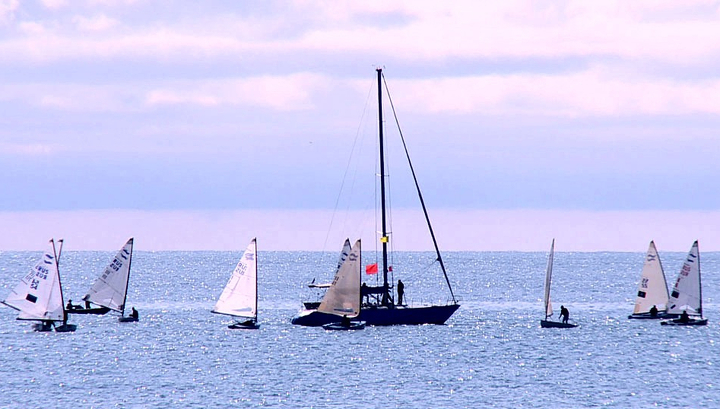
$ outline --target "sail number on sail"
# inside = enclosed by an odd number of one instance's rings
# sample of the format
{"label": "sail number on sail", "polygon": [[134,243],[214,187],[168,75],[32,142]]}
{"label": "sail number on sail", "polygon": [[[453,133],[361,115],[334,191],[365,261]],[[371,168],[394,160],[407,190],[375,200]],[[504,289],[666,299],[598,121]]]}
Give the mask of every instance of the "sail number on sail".
{"label": "sail number on sail", "polygon": [[[37,290],[40,283],[40,279],[47,280],[48,274],[49,274],[49,270],[41,265],[37,265],[34,270],[29,273],[25,278],[25,281],[30,281],[30,288],[36,290]],[[47,260],[46,263],[50,263]]]}

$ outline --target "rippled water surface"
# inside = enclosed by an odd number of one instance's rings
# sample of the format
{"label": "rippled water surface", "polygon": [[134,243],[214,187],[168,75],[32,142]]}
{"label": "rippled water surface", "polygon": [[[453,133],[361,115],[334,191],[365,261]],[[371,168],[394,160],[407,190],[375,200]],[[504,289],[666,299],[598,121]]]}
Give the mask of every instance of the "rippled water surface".
{"label": "rippled water surface", "polygon": [[[0,306],[0,375],[3,379],[0,407],[225,407],[229,406],[320,407],[639,407],[720,407],[720,371],[718,367],[720,322],[718,310],[720,253],[702,253],[703,293],[708,327],[661,327],[657,321],[628,320],[645,253],[556,253],[552,296],[557,306],[565,304],[580,327],[568,330],[540,329],[542,285],[547,253],[446,253],[451,284],[463,307],[444,326],[376,327],[345,333],[290,325],[302,300],[316,297],[304,285],[314,278],[329,281],[335,254],[259,251],[260,330],[227,330],[229,318],[209,313],[241,254],[233,252],[135,252],[128,304],[139,309],[141,322],[120,324],[113,312],[105,316],[72,316],[71,321],[79,325],[76,333],[35,333],[9,308]],[[395,271],[405,284],[409,302],[446,302],[450,297],[441,275],[428,267],[434,257],[427,253],[402,253],[395,256]],[[115,252],[63,252],[61,271],[65,296],[78,302]],[[4,297],[42,254],[34,252],[1,252],[0,257],[0,297]],[[673,282],[686,254],[661,253],[668,281]]]}

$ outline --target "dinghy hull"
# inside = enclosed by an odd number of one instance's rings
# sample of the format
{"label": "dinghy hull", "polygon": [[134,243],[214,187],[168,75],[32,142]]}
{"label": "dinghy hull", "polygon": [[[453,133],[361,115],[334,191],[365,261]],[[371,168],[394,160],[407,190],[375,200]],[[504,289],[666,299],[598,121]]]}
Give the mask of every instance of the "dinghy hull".
{"label": "dinghy hull", "polygon": [[691,319],[687,321],[682,321],[679,319],[672,319],[674,320],[661,321],[661,325],[676,326],[703,326],[707,325],[708,319]]}
{"label": "dinghy hull", "polygon": [[110,311],[110,309],[106,307],[99,307],[95,308],[80,308],[65,310],[69,314],[85,314],[100,315],[104,315]]}
{"label": "dinghy hull", "polygon": [[123,316],[125,317],[120,317],[118,318],[118,322],[124,323],[133,322],[138,322],[139,320],[139,318],[130,316]]}
{"label": "dinghy hull", "polygon": [[352,322],[348,325],[344,325],[341,323],[334,323],[326,324],[322,326],[325,330],[345,330],[343,331],[352,330],[360,330],[365,328],[366,324],[365,322]]}
{"label": "dinghy hull", "polygon": [[73,324],[62,324],[64,325],[56,326],[54,331],[59,332],[75,332],[77,328],[77,325]]}
{"label": "dinghy hull", "polygon": [[544,328],[574,328],[578,326],[578,324],[569,323],[565,323],[556,321],[541,320],[541,327]]}
{"label": "dinghy hull", "polygon": [[[374,307],[370,308],[362,307],[358,320],[366,322],[366,325],[375,326],[406,325],[413,325],[434,324],[441,325],[445,323],[460,306],[459,303],[439,306],[403,307]],[[292,320],[292,324],[304,326],[321,326],[327,324],[338,322],[341,318],[335,315],[314,311],[305,311]]]}
{"label": "dinghy hull", "polygon": [[230,329],[259,329],[260,325],[256,323],[249,324],[239,323],[235,323],[228,325],[229,330]]}
{"label": "dinghy hull", "polygon": [[672,319],[677,318],[681,315],[677,314],[671,314],[663,312],[659,312],[653,316],[648,311],[644,313],[630,314],[627,319]]}

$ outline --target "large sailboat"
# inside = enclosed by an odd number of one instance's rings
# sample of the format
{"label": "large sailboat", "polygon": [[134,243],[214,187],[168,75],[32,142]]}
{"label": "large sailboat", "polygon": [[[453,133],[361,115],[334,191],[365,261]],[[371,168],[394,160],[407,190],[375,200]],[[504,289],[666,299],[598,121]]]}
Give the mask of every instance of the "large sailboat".
{"label": "large sailboat", "polygon": [[361,241],[358,239],[346,258],[336,273],[332,283],[325,294],[318,308],[318,312],[334,315],[341,318],[340,322],[326,324],[322,327],[328,330],[356,330],[365,328],[365,322],[353,322],[352,319],[359,316],[361,308]]}
{"label": "large sailboat", "polygon": [[545,318],[541,322],[541,328],[572,328],[577,327],[577,324],[561,321],[553,321],[548,319],[553,315],[553,309],[550,295],[551,281],[554,258],[554,239],[553,239],[547,265],[544,290],[544,310]]}
{"label": "large sailboat", "polygon": [[[363,304],[358,319],[365,322],[369,325],[399,325],[444,324],[460,306],[454,295],[426,208],[402,133],[400,135],[405,153],[425,219],[434,247],[437,261],[443,273],[452,301],[443,305],[401,305],[399,293],[397,304],[394,297],[396,288],[392,287],[388,279],[390,270],[388,253],[391,237],[388,227],[389,211],[388,207],[389,197],[386,186],[386,177],[384,144],[383,99],[383,83],[384,77],[381,68],[377,68],[378,122],[379,153],[380,209],[380,241],[382,249],[382,284],[375,286],[364,286],[362,290],[362,296],[368,296],[368,302]],[[320,326],[337,320],[336,316],[316,310],[306,310],[292,320],[292,324],[308,326]]]}
{"label": "large sailboat", "polygon": [[691,248],[675,283],[673,290],[670,295],[668,306],[668,313],[679,315],[679,318],[663,321],[660,323],[663,325],[697,325],[702,326],[707,325],[708,320],[703,318],[702,301],[702,287],[701,280],[700,259],[698,241],[695,241]]}
{"label": "large sailboat", "polygon": [[64,306],[61,281],[60,280],[58,259],[62,249],[62,239],[58,240],[60,251],[56,251],[55,241],[51,238],[48,249],[42,257],[34,266],[31,271],[22,278],[20,282],[1,303],[19,311],[18,320],[39,321],[33,326],[34,330],[43,332],[50,331],[54,328],[58,332],[72,332],[76,330],[76,325],[67,323],[67,316]]}
{"label": "large sailboat", "polygon": [[646,255],[637,292],[634,309],[632,314],[627,317],[630,319],[647,319],[674,318],[675,315],[667,313],[667,307],[669,296],[664,272],[660,258],[655,245],[654,241],[651,241]]}
{"label": "large sailboat", "polygon": [[257,321],[257,245],[255,237],[248,246],[240,260],[236,266],[231,277],[225,287],[212,311],[214,313],[232,316],[243,320],[229,325],[228,328],[233,329],[256,329],[260,327]]}
{"label": "large sailboat", "polygon": [[[131,269],[132,256],[134,239],[130,238],[125,244],[117,253],[113,259],[106,267],[102,274],[98,277],[88,292],[83,298],[88,308],[84,309],[78,308],[68,311],[72,313],[82,313],[87,309],[89,314],[94,312],[98,314],[103,314],[104,309],[112,310],[120,312],[121,316],[117,319],[121,322],[134,322],[138,321],[138,312],[133,308],[131,315],[125,316],[128,286]],[[95,308],[91,307],[91,303],[100,306],[100,308]]]}

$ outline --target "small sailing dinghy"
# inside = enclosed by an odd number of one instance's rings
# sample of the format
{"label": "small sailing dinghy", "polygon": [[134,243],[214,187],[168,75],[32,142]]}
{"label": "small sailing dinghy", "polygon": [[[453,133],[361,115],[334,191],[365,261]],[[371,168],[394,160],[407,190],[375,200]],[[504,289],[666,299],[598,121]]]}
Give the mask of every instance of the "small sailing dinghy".
{"label": "small sailing dinghy", "polygon": [[[124,314],[126,307],[127,293],[130,274],[134,239],[130,238],[118,252],[102,273],[96,280],[83,299],[87,304],[92,303],[100,306],[100,308],[90,308],[99,311],[97,314],[105,314],[100,311],[104,308],[120,312],[119,322],[135,322],[139,321],[138,312],[133,307],[131,315],[126,316]],[[82,310],[75,310],[71,313],[77,313]]]}
{"label": "small sailing dinghy", "polygon": [[214,313],[226,315],[244,319],[227,326],[231,329],[258,329],[257,316],[257,246],[255,237],[249,244],[240,260],[235,268],[231,277],[220,296],[212,311]]}
{"label": "small sailing dinghy", "polygon": [[669,296],[664,271],[654,241],[651,241],[646,255],[637,292],[634,310],[632,314],[627,317],[630,319],[647,319],[674,318],[678,315],[668,314],[667,307]]}
{"label": "small sailing dinghy", "polygon": [[337,272],[331,285],[328,289],[319,306],[318,311],[340,317],[342,317],[342,321],[328,323],[322,326],[325,330],[357,330],[365,328],[365,322],[359,321],[354,322],[350,320],[357,317],[360,313],[361,301],[361,241],[357,240],[341,267]]}
{"label": "small sailing dinghy", "polygon": [[[72,332],[76,330],[77,325],[67,323],[67,314],[64,308],[64,304],[58,264],[59,252],[56,253],[55,242],[53,238],[49,242],[49,248],[31,270],[1,303],[19,311],[18,320],[38,321],[39,323],[33,325],[33,330],[42,332],[51,331],[54,327],[57,332]],[[63,242],[61,238],[58,242],[61,251]]]}
{"label": "small sailing dinghy", "polygon": [[699,254],[698,241],[695,241],[690,250],[676,281],[668,302],[668,313],[673,314],[680,314],[679,318],[660,322],[662,325],[697,326],[702,326],[707,325],[708,320],[702,316],[702,291],[700,267],[700,258]]}
{"label": "small sailing dinghy", "polygon": [[545,282],[544,293],[544,303],[545,319],[541,321],[541,328],[572,328],[577,327],[577,324],[559,321],[552,321],[547,319],[553,315],[553,309],[550,294],[551,281],[554,256],[554,239],[553,239],[547,265]]}

